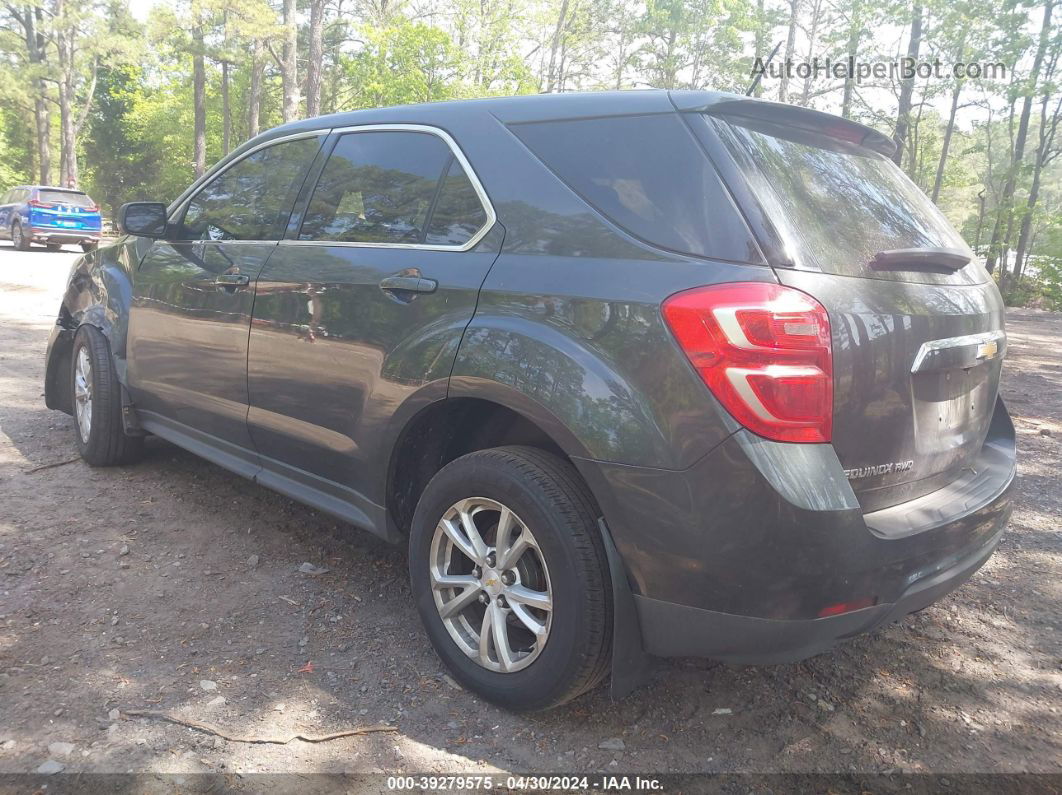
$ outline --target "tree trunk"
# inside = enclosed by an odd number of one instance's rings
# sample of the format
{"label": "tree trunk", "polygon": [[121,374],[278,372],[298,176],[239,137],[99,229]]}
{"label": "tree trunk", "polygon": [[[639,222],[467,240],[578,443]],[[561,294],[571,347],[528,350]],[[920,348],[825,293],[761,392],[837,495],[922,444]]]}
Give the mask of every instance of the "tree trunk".
{"label": "tree trunk", "polygon": [[[1053,0],[1045,4],[1043,21],[1039,37],[1039,43],[1029,79],[1029,86],[1025,94],[1011,163],[1000,200],[986,263],[987,271],[992,272],[999,260],[1006,261],[1006,253],[1013,227],[1013,215],[1010,211],[1010,205],[1015,189],[1017,176],[1023,160],[1033,99],[1051,31],[1051,17],[1054,4]],[[1006,215],[1005,233],[1003,233],[1003,215]]]}
{"label": "tree trunk", "polygon": [[[861,0],[855,0],[850,7],[850,17],[846,53],[850,63],[854,63],[858,53],[862,35],[862,9]],[[841,115],[845,118],[850,118],[854,96],[855,78],[850,72],[846,77],[844,82]]]}
{"label": "tree trunk", "polygon": [[[74,41],[75,31],[69,27],[59,27],[55,35],[57,59],[59,67],[58,92],[60,111],[60,184],[65,187],[75,187],[77,179],[76,142],[73,111],[74,93]],[[64,19],[64,0],[58,0],[55,4],[55,19]]]}
{"label": "tree trunk", "polygon": [[[817,42],[818,28],[821,21],[822,9],[822,0],[814,0],[812,8],[812,16],[810,28],[808,32],[809,43],[808,46],[808,63],[810,64],[815,54],[815,49]],[[809,71],[808,77],[805,78],[800,102],[800,106],[807,107],[810,99],[811,87],[812,81],[814,77],[814,73]]]}
{"label": "tree trunk", "polygon": [[[767,43],[767,38],[765,0],[757,0],[756,9],[756,24],[754,40],[754,45],[753,64],[762,63],[762,59],[766,57]],[[757,82],[753,94],[754,96],[758,97],[762,96],[763,90],[762,76]]]}
{"label": "tree trunk", "polygon": [[194,176],[198,180],[206,171],[206,129],[205,90],[204,37],[202,28],[197,26],[192,32],[194,49],[193,56],[193,100],[194,122],[193,130],[194,140],[193,164]]}
{"label": "tree trunk", "polygon": [[71,106],[73,90],[71,83],[66,74],[60,77],[59,86],[60,120],[60,184],[65,187],[77,187],[76,137],[74,131],[73,115]]}
{"label": "tree trunk", "polygon": [[979,207],[978,217],[976,229],[974,247],[974,252],[980,254],[980,242],[983,228],[983,224],[985,212],[987,195],[985,189],[982,189],[977,195]]}
{"label": "tree trunk", "polygon": [[297,71],[297,40],[296,11],[296,0],[283,0],[283,14],[284,36],[281,61],[280,65],[283,97],[282,108],[282,118],[285,123],[297,120],[299,101]]}
{"label": "tree trunk", "polygon": [[[897,165],[901,165],[906,138],[910,123],[909,117],[911,109],[914,84],[914,76],[903,80],[898,105],[894,137],[896,148],[893,159]],[[916,2],[913,8],[911,27],[907,56],[913,66],[917,62],[920,46],[922,31],[922,16],[923,10],[921,4]]]}
{"label": "tree trunk", "polygon": [[545,92],[551,94],[558,85],[558,61],[564,34],[569,4],[569,0],[562,0],[551,40],[550,54]]}
{"label": "tree trunk", "polygon": [[[52,184],[50,137],[51,119],[46,97],[46,83],[41,77],[35,77],[33,81],[34,99],[35,138],[39,178],[42,185]],[[45,41],[39,31],[42,15],[41,7],[26,6],[23,10],[21,19],[24,29],[28,60],[33,70],[39,70],[44,62]]]}
{"label": "tree trunk", "polygon": [[308,59],[306,78],[306,117],[315,117],[321,114],[322,73],[323,67],[323,37],[325,0],[311,0],[310,11]]}
{"label": "tree trunk", "polygon": [[931,196],[932,202],[937,203],[942,183],[951,140],[953,135],[959,100],[962,89],[962,81],[957,79],[953,90],[949,116],[945,131]]}
{"label": "tree trunk", "polygon": [[253,46],[250,68],[250,77],[248,95],[247,138],[252,138],[258,135],[260,127],[260,121],[262,90],[262,83],[265,64],[261,56],[262,47],[261,42],[256,40]]}
{"label": "tree trunk", "polygon": [[1048,161],[1059,119],[1059,112],[1062,107],[1062,97],[1054,109],[1054,118],[1049,118],[1047,110],[1051,96],[1046,93],[1042,99],[1039,133],[1039,145],[1037,149],[1032,181],[1022,218],[1018,241],[1016,246],[1014,268],[1016,277],[1020,278],[1024,269],[1025,260],[1029,246],[1032,224],[1033,212],[1038,201],[1043,168]]}
{"label": "tree trunk", "polygon": [[230,64],[226,61],[222,61],[221,66],[221,89],[222,105],[223,127],[223,154],[227,154],[231,151],[232,129],[232,118],[230,100]]}
{"label": "tree trunk", "polygon": [[791,11],[788,26],[788,30],[781,76],[779,87],[779,101],[783,102],[787,101],[789,67],[794,53],[796,32],[798,22],[799,0],[790,0],[790,7]]}

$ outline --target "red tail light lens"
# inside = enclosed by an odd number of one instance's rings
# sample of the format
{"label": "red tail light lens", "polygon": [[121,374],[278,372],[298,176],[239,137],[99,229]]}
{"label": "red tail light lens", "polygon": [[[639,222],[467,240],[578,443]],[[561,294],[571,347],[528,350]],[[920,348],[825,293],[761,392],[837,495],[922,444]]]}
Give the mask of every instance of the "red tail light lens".
{"label": "red tail light lens", "polygon": [[31,207],[51,209],[54,209],[56,205],[48,203],[46,203],[36,199],[31,199],[26,203]]}
{"label": "red tail light lens", "polygon": [[86,212],[99,212],[99,207],[95,203],[91,205],[81,209]]}
{"label": "red tail light lens", "polygon": [[829,320],[826,310],[815,299],[800,291],[776,284],[755,282],[727,284],[693,289],[670,296],[662,306],[663,315],[677,341],[709,389],[738,422],[750,430],[771,440],[820,444],[831,440],[833,406],[832,355]]}

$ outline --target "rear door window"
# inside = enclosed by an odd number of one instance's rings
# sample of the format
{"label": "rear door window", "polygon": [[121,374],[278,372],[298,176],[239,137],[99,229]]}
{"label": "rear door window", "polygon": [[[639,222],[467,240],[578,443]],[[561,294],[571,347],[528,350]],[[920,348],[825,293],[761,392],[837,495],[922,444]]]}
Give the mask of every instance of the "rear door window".
{"label": "rear door window", "polygon": [[229,240],[262,241],[279,240],[287,224],[292,206],[310,165],[321,145],[320,135],[283,142],[257,150],[227,168],[196,193],[188,204],[180,230],[180,239],[222,241]]}
{"label": "rear door window", "polygon": [[511,125],[510,129],[562,180],[594,208],[624,230],[650,244],[681,253],[742,262],[759,260],[745,225],[711,163],[677,113],[657,115],[537,122]]}

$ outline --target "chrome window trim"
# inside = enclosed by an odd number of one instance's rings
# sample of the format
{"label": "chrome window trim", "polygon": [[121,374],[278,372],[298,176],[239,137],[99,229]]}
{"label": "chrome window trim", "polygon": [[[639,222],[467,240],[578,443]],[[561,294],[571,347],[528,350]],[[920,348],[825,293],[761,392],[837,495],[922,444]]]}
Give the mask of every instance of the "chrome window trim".
{"label": "chrome window trim", "polygon": [[339,135],[362,132],[419,132],[437,136],[448,146],[453,156],[463,168],[487,216],[484,225],[462,245],[448,245],[420,243],[382,243],[347,241],[305,240],[286,238],[279,241],[279,245],[398,249],[463,252],[474,248],[493,227],[497,221],[497,216],[488,195],[470,163],[454,139],[443,129],[428,125],[409,123],[394,123],[390,124],[369,124],[335,128],[329,132]]}
{"label": "chrome window trim", "polygon": [[[178,199],[176,209],[167,213],[167,224],[177,222],[170,219],[182,217],[191,201],[195,198],[202,189],[233,167],[252,155],[268,147],[299,139],[314,137],[327,137],[331,131],[329,127],[295,133],[267,140],[249,149],[238,157],[233,159],[215,171],[208,172],[190,186],[183,198]],[[186,243],[207,242],[233,244],[248,243],[277,243],[279,240],[219,240],[215,241],[196,239],[166,241],[173,243]]]}

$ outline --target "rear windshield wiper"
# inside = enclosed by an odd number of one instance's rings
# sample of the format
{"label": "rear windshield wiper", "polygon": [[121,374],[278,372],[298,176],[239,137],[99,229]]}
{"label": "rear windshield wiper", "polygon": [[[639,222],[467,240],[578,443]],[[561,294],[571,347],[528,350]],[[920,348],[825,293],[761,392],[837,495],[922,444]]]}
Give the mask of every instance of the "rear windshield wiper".
{"label": "rear windshield wiper", "polygon": [[968,264],[971,259],[969,255],[957,249],[943,248],[911,248],[889,250],[878,252],[869,263],[869,267],[874,270],[909,271],[921,271],[941,273],[953,273]]}

